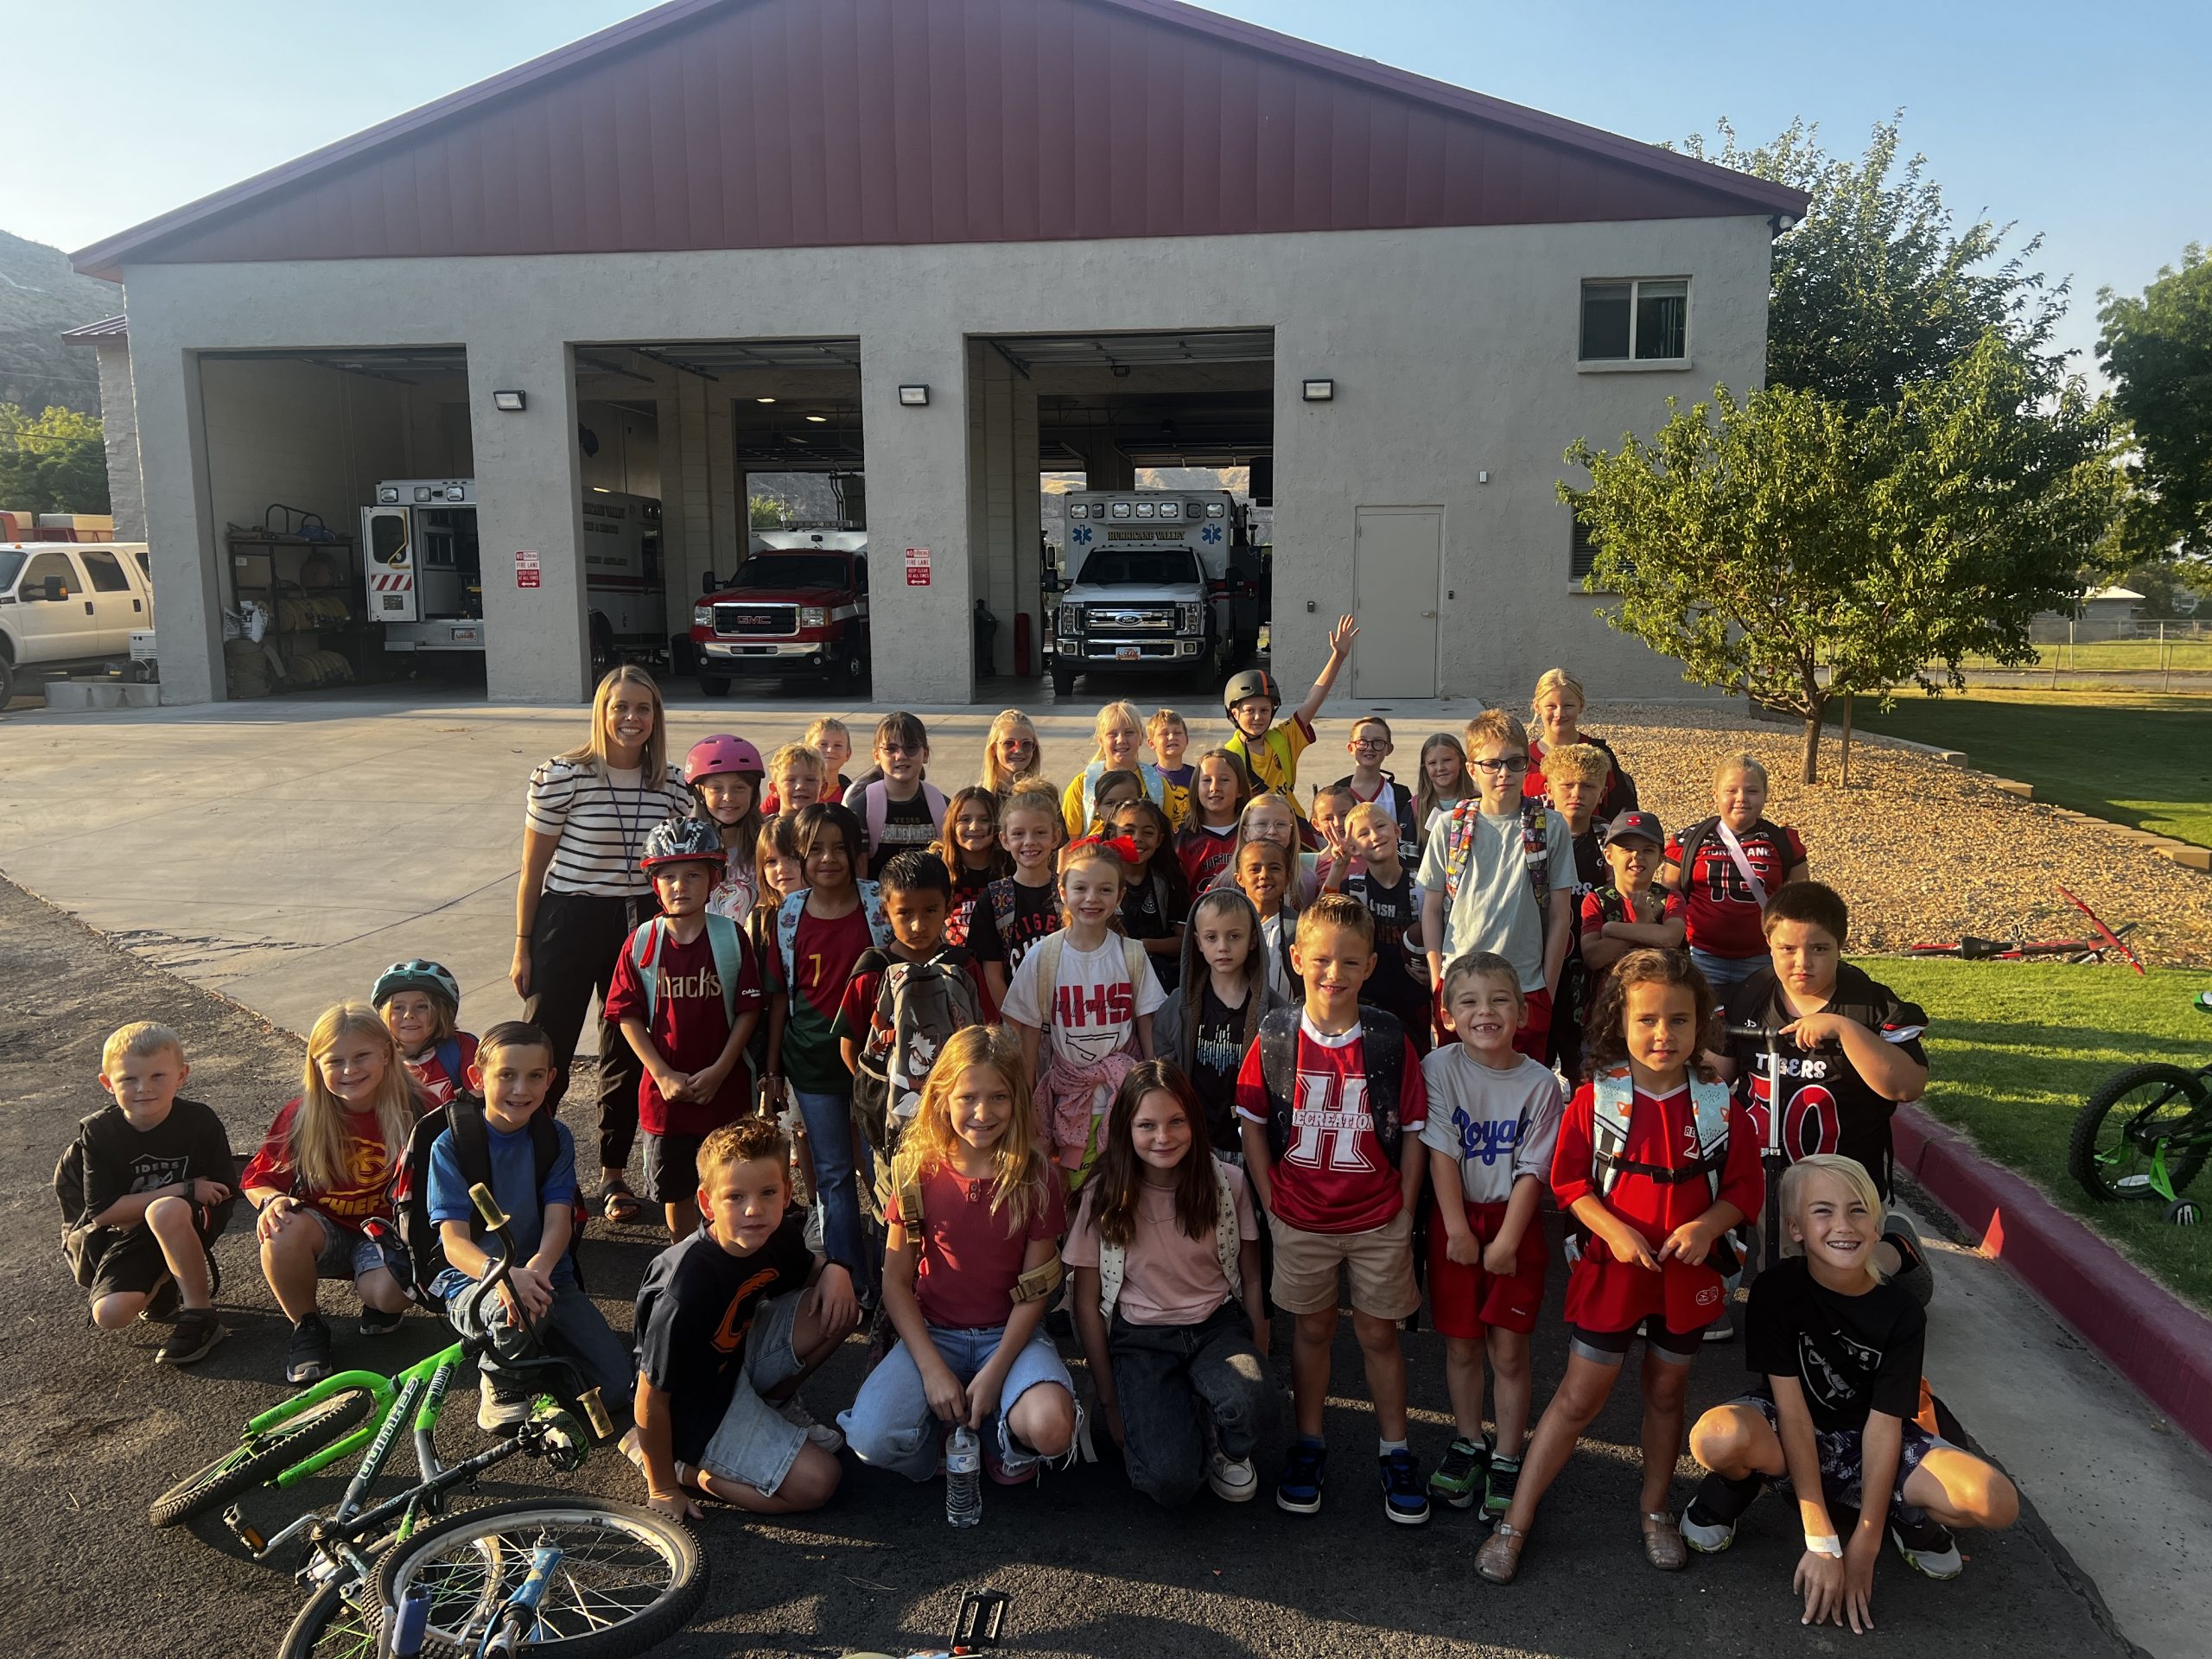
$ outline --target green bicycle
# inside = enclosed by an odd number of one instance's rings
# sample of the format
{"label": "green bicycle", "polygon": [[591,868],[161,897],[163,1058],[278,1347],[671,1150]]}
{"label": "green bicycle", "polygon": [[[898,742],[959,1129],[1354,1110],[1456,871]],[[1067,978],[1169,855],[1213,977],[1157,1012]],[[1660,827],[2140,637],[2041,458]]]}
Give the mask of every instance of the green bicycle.
{"label": "green bicycle", "polygon": [[[2137,1065],[2113,1075],[2095,1091],[2077,1116],[2069,1145],[2069,1170],[2093,1198],[2105,1201],[2152,1200],[2164,1203],[2168,1221],[2191,1225],[2199,1219],[2199,1205],[2182,1195],[2212,1155],[2212,1064],[2194,1071],[2162,1062]],[[2193,1004],[2202,1012],[2212,1014],[2212,991],[2199,993]]]}
{"label": "green bicycle", "polygon": [[[308,1553],[297,1577],[315,1592],[284,1636],[279,1659],[378,1659],[392,1653],[448,1659],[525,1652],[579,1659],[638,1654],[681,1629],[705,1598],[709,1569],[696,1535],[685,1525],[646,1508],[584,1496],[510,1500],[444,1511],[445,1495],[509,1458],[535,1456],[563,1472],[576,1470],[613,1427],[601,1400],[564,1359],[541,1355],[499,1362],[543,1387],[528,1419],[497,1444],[450,1465],[438,1457],[434,1433],[456,1370],[492,1351],[489,1337],[470,1336],[390,1377],[362,1370],[336,1374],[248,1422],[241,1444],[177,1484],[150,1505],[151,1524],[167,1528],[226,1503],[226,1526],[257,1560],[302,1539]],[[265,1538],[232,1501],[259,1484],[286,1490],[365,1446],[365,1455],[335,1507],[303,1515]],[[491,1232],[492,1270],[466,1294],[469,1329],[482,1330],[475,1313],[505,1279],[512,1249],[507,1219],[481,1185],[471,1192]],[[368,1494],[410,1424],[419,1480],[373,1506]]]}

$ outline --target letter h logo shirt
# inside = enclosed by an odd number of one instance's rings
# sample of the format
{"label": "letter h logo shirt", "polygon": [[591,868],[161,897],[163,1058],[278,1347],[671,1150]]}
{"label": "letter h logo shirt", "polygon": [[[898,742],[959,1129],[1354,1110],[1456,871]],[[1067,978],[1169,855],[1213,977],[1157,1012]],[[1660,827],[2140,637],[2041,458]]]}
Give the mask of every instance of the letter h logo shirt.
{"label": "letter h logo shirt", "polygon": [[[1402,1206],[1401,1177],[1376,1129],[1375,1103],[1370,1100],[1363,1026],[1336,1035],[1325,1034],[1301,1015],[1289,1139],[1273,1166],[1274,1217],[1285,1224],[1306,1231],[1338,1235],[1373,1230],[1392,1222]],[[1427,1096],[1419,1059],[1408,1041],[1402,1064],[1402,1095],[1398,1105],[1402,1135],[1418,1138],[1426,1122]],[[1257,1040],[1247,1053],[1237,1086],[1237,1110],[1243,1120],[1265,1125],[1272,1110]]]}

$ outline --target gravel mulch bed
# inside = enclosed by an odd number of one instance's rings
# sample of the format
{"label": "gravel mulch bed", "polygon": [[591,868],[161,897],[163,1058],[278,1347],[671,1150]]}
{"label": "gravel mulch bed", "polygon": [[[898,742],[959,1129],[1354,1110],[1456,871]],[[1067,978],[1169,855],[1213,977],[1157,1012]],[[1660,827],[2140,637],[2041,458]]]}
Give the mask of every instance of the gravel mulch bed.
{"label": "gravel mulch bed", "polygon": [[2053,889],[2063,882],[2110,924],[2135,923],[2130,941],[2148,966],[2212,966],[2212,879],[2128,842],[2120,826],[2060,818],[2050,805],[2021,800],[1996,788],[1984,775],[1861,736],[1853,741],[1849,790],[1834,785],[1840,747],[1832,734],[1822,741],[1822,785],[1802,785],[1802,729],[1756,720],[1737,707],[1593,704],[1584,724],[1612,744],[1637,784],[1642,801],[1670,831],[1709,813],[1712,772],[1721,755],[1739,748],[1759,756],[1773,779],[1768,816],[1800,830],[1815,878],[1834,885],[1851,904],[1854,950],[1898,953],[1916,941],[1955,939],[1964,933],[2005,938],[2025,918],[2034,937],[2077,937],[2087,924]]}

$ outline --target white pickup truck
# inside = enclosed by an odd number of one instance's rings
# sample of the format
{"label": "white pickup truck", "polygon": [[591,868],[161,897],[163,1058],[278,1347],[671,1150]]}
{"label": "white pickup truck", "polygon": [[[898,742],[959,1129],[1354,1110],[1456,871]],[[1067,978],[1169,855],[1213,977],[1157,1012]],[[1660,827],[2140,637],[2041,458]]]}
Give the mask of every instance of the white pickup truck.
{"label": "white pickup truck", "polygon": [[1207,686],[1255,645],[1261,621],[1259,560],[1249,543],[1245,510],[1226,492],[1081,491],[1066,497],[1067,554],[1076,577],[1062,589],[1055,620],[1052,676],[1057,696],[1070,696],[1078,674],[1185,668]]}
{"label": "white pickup truck", "polygon": [[0,709],[18,692],[73,669],[103,665],[129,658],[131,632],[153,628],[153,601],[146,543],[19,542],[0,543]]}

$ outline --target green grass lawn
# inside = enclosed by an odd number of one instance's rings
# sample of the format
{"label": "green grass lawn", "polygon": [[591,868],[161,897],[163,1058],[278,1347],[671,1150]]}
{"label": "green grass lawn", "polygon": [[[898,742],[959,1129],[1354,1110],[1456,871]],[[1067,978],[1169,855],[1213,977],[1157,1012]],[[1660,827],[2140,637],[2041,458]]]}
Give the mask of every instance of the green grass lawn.
{"label": "green grass lawn", "polygon": [[[2158,1203],[2110,1204],[2093,1200],[2067,1173],[2067,1152],[2075,1117],[2088,1097],[2111,1072],[2154,1058],[2196,1068],[2212,1059],[2212,1020],[2192,1008],[2192,997],[2207,984],[2202,973],[2160,970],[2143,978],[2124,969],[2045,963],[1968,963],[1882,958],[1865,962],[1869,973],[1923,1007],[1930,1017],[1931,1082],[1923,1104],[1936,1117],[1970,1133],[1983,1153],[2028,1176],[2069,1211],[2084,1218],[2139,1264],[2198,1305],[2212,1310],[2212,1226],[2177,1227],[2163,1222]],[[2212,1204],[2212,1176],[2203,1176],[2190,1192]]]}
{"label": "green grass lawn", "polygon": [[1856,722],[1867,729],[1963,751],[1975,768],[2034,785],[2037,798],[2202,845],[2212,846],[2212,698],[2126,693],[1982,690],[1931,699],[1908,693],[1885,713],[1860,703]]}
{"label": "green grass lawn", "polygon": [[2156,672],[2165,666],[2178,671],[2212,671],[2212,640],[2178,639],[2164,644],[2154,639],[2145,639],[2042,645],[2037,647],[2040,661],[2033,665],[2000,664],[1989,658],[1967,658],[1966,665],[2019,672],[2042,670]]}

